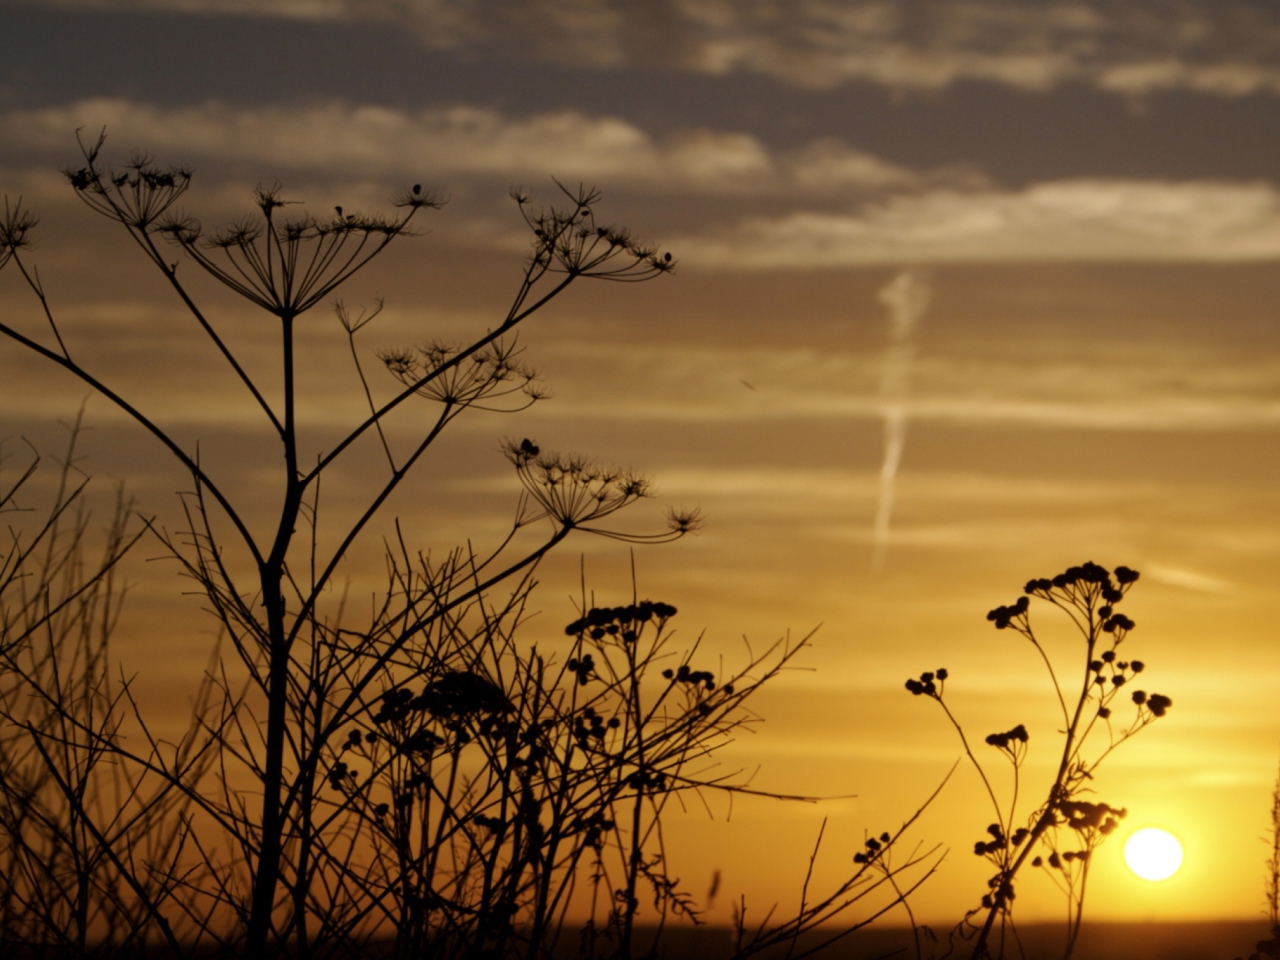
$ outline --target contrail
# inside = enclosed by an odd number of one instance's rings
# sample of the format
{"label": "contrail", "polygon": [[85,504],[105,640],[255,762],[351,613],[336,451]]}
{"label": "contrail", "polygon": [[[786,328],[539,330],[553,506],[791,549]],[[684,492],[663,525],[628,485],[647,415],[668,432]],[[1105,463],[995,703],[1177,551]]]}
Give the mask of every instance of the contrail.
{"label": "contrail", "polygon": [[883,402],[885,449],[880,475],[879,501],[874,524],[874,546],[871,568],[877,573],[883,570],[887,553],[895,489],[895,480],[905,446],[907,427],[907,399],[910,369],[915,350],[913,335],[915,326],[928,308],[931,294],[927,277],[915,271],[905,270],[878,292],[877,297],[889,309],[890,329],[890,343],[886,352],[881,381],[881,395]]}

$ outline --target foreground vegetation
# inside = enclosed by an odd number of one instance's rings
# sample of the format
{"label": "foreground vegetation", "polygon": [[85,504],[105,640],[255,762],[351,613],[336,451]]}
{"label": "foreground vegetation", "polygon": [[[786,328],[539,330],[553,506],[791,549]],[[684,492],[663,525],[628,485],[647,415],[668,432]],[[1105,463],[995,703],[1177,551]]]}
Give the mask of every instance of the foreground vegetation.
{"label": "foreground vegetation", "polygon": [[[672,258],[597,220],[595,192],[561,190],[560,205],[540,211],[527,194],[514,195],[532,242],[506,313],[468,343],[430,342],[378,353],[386,378],[369,376],[360,347],[379,310],[348,311],[339,288],[440,202],[417,185],[398,195],[389,214],[290,215],[280,190],[259,190],[254,217],[214,231],[175,211],[192,174],[139,157],[115,169],[102,160],[103,140],[88,144],[68,183],[89,208],[123,229],[254,405],[284,464],[273,493],[223,487],[224,464],[210,463],[128,399],[130,383],[107,383],[66,344],[55,303],[29,262],[36,217],[9,202],[0,229],[0,265],[29,288],[42,330],[4,317],[0,331],[14,346],[79,379],[128,416],[190,474],[182,529],[172,533],[120,498],[96,555],[73,445],[43,499],[32,484],[42,467],[30,454],[0,492],[0,510],[24,510],[0,561],[0,946],[66,956],[391,956],[455,958],[632,957],[659,953],[668,926],[699,921],[700,906],[671,872],[662,829],[667,810],[687,796],[747,791],[746,782],[708,774],[708,761],[751,717],[749,701],[806,646],[783,640],[729,668],[709,669],[697,642],[679,647],[671,632],[676,606],[633,593],[616,606],[593,605],[586,587],[563,646],[550,653],[520,641],[540,560],[574,534],[638,543],[670,542],[697,528],[696,513],[672,511],[664,529],[638,533],[617,522],[619,512],[650,494],[645,478],[546,450],[527,437],[504,448],[521,491],[509,532],[499,543],[429,555],[381,515],[388,499],[429,456],[445,428],[470,409],[522,411],[543,395],[515,340],[516,329],[579,281],[645,281],[671,272]],[[1119,610],[1138,573],[1089,563],[1028,583],[1022,597],[988,615],[997,628],[1018,634],[1043,661],[1064,723],[1056,775],[1029,807],[1019,785],[1031,735],[1022,723],[984,739],[1014,773],[1014,795],[1002,799],[945,697],[947,670],[926,671],[906,688],[940,706],[991,801],[994,821],[974,847],[994,871],[971,912],[951,932],[912,927],[916,955],[1015,956],[1014,899],[1025,869],[1044,869],[1063,889],[1070,913],[1062,956],[1076,949],[1091,857],[1125,812],[1087,797],[1088,781],[1114,749],[1169,710],[1169,697],[1134,689],[1145,664],[1121,649],[1136,624]],[[167,743],[113,663],[110,644],[124,594],[115,571],[140,536],[160,542],[202,594],[221,631],[184,736]],[[833,890],[802,889],[797,912],[750,923],[742,906],[728,955],[811,955],[909,902],[940,862],[939,849],[900,846],[919,811],[869,837]],[[367,410],[329,450],[305,447],[296,365],[307,313],[332,303]],[[184,279],[192,266],[268,316],[279,332],[278,381],[255,381]],[[385,537],[385,581],[371,612],[356,617],[333,587],[354,544],[379,530]],[[386,468],[355,511],[330,519],[320,479],[349,459],[374,455]],[[1062,610],[1081,635],[1071,664],[1058,664],[1030,626],[1032,599]],[[430,410],[427,425],[406,446],[389,427],[412,403]],[[255,528],[248,506],[265,498],[276,506],[272,523]]]}
{"label": "foreground vegetation", "polygon": [[[667,871],[661,817],[673,797],[744,785],[695,773],[749,716],[745,703],[805,645],[780,641],[727,673],[705,669],[696,646],[677,650],[669,633],[675,607],[634,597],[618,607],[584,605],[568,632],[569,649],[549,655],[516,641],[540,559],[574,533],[645,544],[680,538],[698,525],[696,513],[671,512],[665,529],[640,534],[611,524],[616,513],[650,494],[644,478],[545,450],[527,438],[505,449],[521,489],[509,535],[493,546],[428,555],[391,528],[381,597],[368,617],[355,618],[333,586],[352,545],[375,529],[384,504],[429,454],[446,427],[470,409],[521,411],[543,396],[514,339],[518,327],[577,282],[639,282],[671,272],[673,259],[596,220],[596,193],[561,190],[560,205],[539,210],[525,193],[514,196],[532,243],[506,314],[468,343],[429,342],[377,354],[390,380],[369,377],[359,345],[380,310],[347,311],[338,290],[440,201],[415,185],[398,196],[389,214],[292,215],[278,189],[257,191],[255,216],[213,232],[175,210],[192,174],[138,156],[118,169],[104,164],[101,139],[87,145],[68,183],[88,207],[123,229],[260,413],[263,433],[278,444],[284,467],[274,492],[224,488],[225,466],[201,456],[128,398],[130,383],[106,383],[67,343],[53,298],[28,260],[37,218],[8,201],[0,231],[0,264],[29,288],[44,332],[4,317],[0,332],[15,346],[80,380],[133,420],[190,474],[184,528],[174,533],[119,506],[101,563],[88,562],[81,491],[69,453],[43,526],[15,534],[6,551],[0,695],[3,941],[78,955],[360,956],[390,936],[395,956],[550,956],[565,943],[567,917],[588,915],[580,941],[587,956],[633,956],[637,924],[696,918],[697,907]],[[173,745],[154,733],[129,684],[114,680],[109,642],[122,595],[113,573],[121,555],[143,532],[161,542],[201,592],[223,631],[185,734]],[[329,450],[306,449],[296,367],[305,314],[328,303],[345,333],[366,411]],[[795,916],[739,929],[736,952],[744,957],[834,921],[882,887],[890,904],[906,895],[934,862],[916,855],[893,868],[862,862],[828,895],[807,898]],[[279,331],[278,380],[258,383],[185,280],[191,265],[267,315]],[[321,478],[341,463],[375,454],[386,466],[356,512],[330,519],[320,496]],[[431,410],[428,426],[407,446],[392,441],[391,423],[411,403]],[[2,493],[14,509],[37,466],[33,461]],[[274,501],[277,519],[255,529],[247,506]]]}

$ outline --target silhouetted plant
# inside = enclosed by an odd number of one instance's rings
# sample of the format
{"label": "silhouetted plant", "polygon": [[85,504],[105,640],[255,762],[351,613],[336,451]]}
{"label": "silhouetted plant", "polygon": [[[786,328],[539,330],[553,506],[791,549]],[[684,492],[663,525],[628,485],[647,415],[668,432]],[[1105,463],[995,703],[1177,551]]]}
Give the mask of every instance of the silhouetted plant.
{"label": "silhouetted plant", "polygon": [[[70,687],[6,660],[7,682],[38,689],[77,771],[120,770],[125,820],[98,821],[81,813],[84,779],[57,783],[66,806],[48,817],[75,816],[89,831],[77,860],[109,865],[109,879],[83,882],[116,897],[97,944],[83,923],[68,951],[129,950],[159,937],[173,955],[360,956],[391,929],[398,956],[547,958],[558,947],[574,897],[589,899],[585,953],[632,958],[642,898],[652,897],[653,918],[696,917],[697,907],[668,872],[660,819],[670,800],[695,791],[749,789],[699,766],[749,717],[742,703],[804,644],[774,646],[729,677],[694,668],[697,645],[676,656],[667,627],[675,608],[645,601],[618,608],[584,607],[564,651],[522,650],[515,641],[540,559],[575,530],[633,543],[670,541],[696,528],[696,512],[672,511],[663,530],[642,535],[612,526],[613,514],[651,494],[643,477],[542,450],[527,438],[504,449],[522,488],[510,532],[494,546],[424,554],[406,544],[398,528],[387,542],[385,583],[368,614],[354,615],[332,588],[345,557],[446,426],[468,409],[517,411],[542,398],[535,373],[521,359],[515,329],[578,280],[641,281],[671,271],[673,260],[596,219],[596,192],[562,190],[564,208],[537,211],[522,191],[513,195],[533,242],[508,309],[492,327],[462,345],[436,342],[378,353],[396,385],[386,400],[366,375],[356,341],[381,310],[350,312],[336,298],[341,286],[440,202],[417,184],[396,197],[392,214],[289,215],[279,188],[257,190],[255,215],[216,232],[174,209],[191,184],[191,172],[137,156],[119,170],[103,165],[103,138],[83,147],[83,165],[66,173],[73,190],[92,210],[122,226],[250,396],[283,457],[274,521],[257,530],[244,510],[268,497],[261,485],[241,495],[221,486],[216,468],[91,370],[69,346],[38,273],[25,262],[36,218],[7,200],[0,232],[0,267],[13,265],[37,299],[49,336],[35,336],[4,319],[0,333],[92,387],[156,439],[189,472],[194,489],[182,499],[186,527],[175,534],[147,523],[205,597],[234,656],[215,657],[196,702],[193,727],[174,749],[161,745],[128,688],[106,685],[106,630],[96,633],[100,654]],[[303,315],[332,300],[368,410],[329,450],[302,447],[296,360]],[[181,262],[194,265],[279,324],[280,401],[272,404],[178,274]],[[796,917],[748,932],[740,914],[738,953],[743,957],[837,920],[874,890],[888,888],[888,910],[905,894],[894,878],[919,866],[926,877],[935,864],[917,853],[891,869],[885,856],[862,862],[830,896],[803,904]],[[362,442],[380,444],[387,471],[333,536],[321,536],[320,478]],[[410,401],[435,405],[429,426],[401,448],[383,427]],[[8,716],[28,733],[39,724],[13,706]],[[55,780],[59,763],[41,754]],[[139,735],[119,736],[126,720]]]}
{"label": "silhouetted plant", "polygon": [[[118,496],[96,560],[91,557],[90,514],[85,497],[88,481],[74,466],[78,419],[53,489],[43,495],[30,489],[40,461],[36,456],[0,494],[0,514],[10,514],[9,536],[0,550],[0,945],[9,950],[38,948],[62,955],[142,956],[151,938],[181,936],[161,919],[155,909],[174,894],[174,886],[195,877],[191,864],[181,865],[190,799],[140,768],[116,764],[113,752],[130,713],[128,682],[111,676],[110,645],[125,591],[116,574],[118,561],[141,536],[141,528],[130,530],[130,503]],[[189,738],[173,747],[175,762],[185,762]]]}
{"label": "silhouetted plant", "polygon": [[[1173,701],[1166,695],[1131,689],[1146,665],[1120,650],[1136,623],[1117,609],[1139,574],[1123,565],[1111,572],[1090,561],[1051,578],[1032,579],[1016,602],[993,609],[986,617],[1000,630],[1010,629],[1028,640],[1045,665],[1063,719],[1062,742],[1055,775],[1031,813],[1022,812],[1022,773],[1031,737],[1023,723],[984,738],[1012,768],[1013,784],[1009,799],[1002,801],[945,698],[948,671],[940,668],[906,681],[907,691],[936,701],[959,736],[964,752],[980,778],[996,818],[973,849],[995,869],[979,907],[971,911],[955,932],[963,940],[972,939],[973,958],[1004,956],[1006,940],[1017,936],[1012,914],[1019,874],[1026,865],[1044,870],[1067,897],[1068,917],[1064,957],[1070,958],[1080,931],[1087,882],[1094,851],[1117,827],[1128,811],[1085,798],[1095,771],[1114,749],[1167,712]],[[1076,687],[1064,686],[1052,659],[1031,626],[1030,599],[1045,601],[1065,613],[1083,642],[1077,652]],[[1123,723],[1115,715],[1125,708],[1133,712]]]}
{"label": "silhouetted plant", "polygon": [[1269,922],[1273,929],[1280,930],[1280,776],[1278,776],[1271,798],[1270,821],[1269,828],[1270,854],[1267,861],[1266,897]]}
{"label": "silhouetted plant", "polygon": [[[1271,938],[1256,942],[1254,952],[1249,955],[1248,960],[1258,960],[1280,957],[1280,776],[1272,791],[1268,842],[1271,849],[1266,864],[1265,894]],[[1238,955],[1234,960],[1243,960]]]}
{"label": "silhouetted plant", "polygon": [[[772,910],[754,930],[747,927],[745,901],[741,901],[734,914],[734,960],[743,960],[761,953],[772,953],[784,947],[786,960],[798,960],[818,954],[857,931],[867,927],[902,906],[911,922],[918,958],[921,954],[922,938],[933,939],[932,930],[916,924],[908,901],[918,888],[934,874],[946,854],[936,845],[924,851],[918,843],[899,864],[893,862],[894,850],[919,817],[936,798],[950,777],[950,772],[939,786],[894,833],[886,831],[864,841],[864,848],[853,855],[854,870],[822,897],[811,896],[811,881],[827,824],[825,820],[815,843],[801,891],[800,907],[792,917],[780,922],[772,922]],[[878,893],[886,894],[865,915],[852,922],[845,916],[851,908]]]}
{"label": "silhouetted plant", "polygon": [[[514,380],[529,402],[538,397],[530,376],[513,362],[515,328],[578,279],[642,280],[671,270],[672,260],[595,221],[596,193],[565,191],[566,207],[536,213],[523,193],[515,198],[534,235],[532,250],[506,316],[468,345],[386,356],[387,365],[403,382],[390,399],[378,405],[360,369],[370,412],[334,448],[312,457],[300,449],[295,349],[299,320],[411,228],[416,215],[441,203],[418,185],[397,196],[391,214],[287,215],[285,200],[276,188],[256,192],[257,216],[213,232],[173,208],[191,184],[191,171],[136,157],[119,170],[101,165],[101,138],[83,148],[84,165],[67,172],[72,189],[94,211],[120,224],[168,284],[252,397],[284,454],[277,523],[253,531],[234,495],[222,488],[210,465],[188,450],[166,429],[93,373],[68,346],[39,276],[23,262],[36,220],[19,205],[8,205],[0,236],[0,266],[14,264],[36,296],[54,339],[49,346],[4,321],[0,332],[95,388],[161,442],[191,474],[195,487],[186,511],[191,529],[177,538],[156,530],[206,593],[247,673],[247,692],[223,683],[222,731],[236,730],[240,749],[223,752],[225,760],[243,763],[256,782],[258,811],[250,815],[244,795],[224,781],[223,803],[215,805],[187,770],[159,760],[145,766],[181,787],[234,838],[251,886],[243,918],[246,956],[266,957],[270,941],[289,932],[306,952],[317,780],[322,756],[365,694],[412,637],[505,580],[526,570],[574,529],[585,529],[647,493],[639,479],[594,473],[576,461],[562,478],[556,457],[531,485],[540,512],[522,502],[517,529],[543,517],[550,522],[543,542],[519,557],[458,555],[422,571],[426,577],[406,599],[404,631],[373,655],[370,639],[358,651],[330,641],[346,635],[317,609],[348,549],[446,425],[463,411],[503,393]],[[281,335],[282,403],[273,407],[181,279],[170,244],[215,280],[277,319]],[[377,431],[389,460],[389,473],[327,552],[316,535],[320,477],[361,438]],[[394,452],[381,426],[405,401],[422,396],[439,404],[434,424],[406,451]],[[218,885],[220,906],[243,907],[230,873]],[[212,510],[231,524],[237,540],[226,545],[215,536]],[[242,582],[228,547],[234,545],[255,571],[250,585]],[[693,515],[679,515],[657,540],[679,536],[695,524]],[[352,341],[371,318],[350,318],[340,307],[338,316]],[[258,722],[246,723],[258,703],[265,712],[262,739],[257,741]],[[278,906],[294,912],[285,928],[275,929]]]}
{"label": "silhouetted plant", "polygon": [[[360,726],[353,728],[330,772],[330,782],[360,814],[378,852],[364,881],[394,908],[398,956],[463,956],[476,952],[541,956],[553,953],[577,889],[591,892],[586,955],[595,956],[597,934],[612,945],[609,954],[630,957],[642,883],[651,895],[659,924],[670,913],[694,917],[698,911],[667,872],[660,820],[664,804],[683,791],[732,786],[728,781],[692,776],[688,766],[706,758],[746,719],[741,704],[803,646],[776,645],[741,672],[719,684],[710,672],[689,669],[690,650],[658,679],[657,666],[674,659],[668,625],[676,610],[667,604],[644,601],[617,608],[592,608],[568,627],[571,644],[559,657],[545,658],[537,648],[521,652],[514,640],[521,609],[491,610],[478,601],[471,617],[443,625],[412,652],[417,687],[391,675]],[[361,774],[353,778],[348,759],[361,757]],[[382,892],[378,877],[392,884]]]}

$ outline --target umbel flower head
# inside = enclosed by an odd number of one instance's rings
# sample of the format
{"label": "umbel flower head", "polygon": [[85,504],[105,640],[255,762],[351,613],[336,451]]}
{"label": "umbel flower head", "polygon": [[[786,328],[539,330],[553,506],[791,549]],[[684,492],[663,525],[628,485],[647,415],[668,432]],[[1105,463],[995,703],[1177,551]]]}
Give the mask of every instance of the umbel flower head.
{"label": "umbel flower head", "polygon": [[[460,347],[433,340],[415,348],[382,351],[378,355],[390,373],[421,396],[447,404],[508,412],[524,408],[544,396],[540,388],[536,371],[524,363],[513,339],[494,341],[469,354]],[[487,404],[518,393],[525,399],[512,406],[495,407]]]}
{"label": "umbel flower head", "polygon": [[940,668],[936,671],[927,671],[921,674],[918,679],[908,679],[905,684],[905,688],[915,696],[925,695],[937,699],[941,699],[944,686],[949,674],[945,668]]}
{"label": "umbel flower head", "polygon": [[1065,825],[1078,832],[1097,831],[1104,836],[1111,834],[1119,825],[1119,821],[1127,816],[1127,808],[1115,808],[1105,803],[1075,800],[1061,802],[1057,808],[1064,820]]}
{"label": "umbel flower head", "polygon": [[599,191],[580,187],[575,192],[556,181],[557,186],[568,203],[567,207],[536,210],[532,207],[533,196],[518,187],[511,193],[534,237],[529,263],[532,271],[628,282],[640,281],[674,270],[675,262],[670,252],[659,253],[656,248],[638,241],[626,230],[596,223],[593,207],[600,197]]}
{"label": "umbel flower head", "polygon": [[660,631],[671,617],[676,615],[677,609],[672,605],[659,601],[646,600],[634,604],[616,607],[595,607],[588,610],[584,616],[576,619],[566,626],[565,633],[571,636],[589,636],[594,640],[602,640],[607,636],[618,637],[629,643],[634,642],[643,625],[653,623]]}
{"label": "umbel flower head", "polygon": [[161,222],[158,229],[216,279],[256,305],[283,318],[298,316],[321,302],[398,237],[411,234],[409,224],[419,209],[440,207],[443,202],[422,192],[420,187],[394,201],[397,212],[392,215],[355,213],[336,206],[332,215],[318,217],[310,214],[288,217],[277,212],[294,203],[282,198],[279,184],[268,188],[259,187],[253,196],[260,216],[244,218],[220,230],[206,233],[194,217],[172,216]]}
{"label": "umbel flower head", "polygon": [[159,166],[147,154],[135,153],[122,169],[98,166],[99,156],[106,139],[104,131],[90,147],[80,142],[85,164],[78,168],[64,170],[64,174],[77,195],[92,209],[133,229],[144,233],[153,229],[190,186],[192,174],[189,168],[171,165]]}
{"label": "umbel flower head", "polygon": [[1064,609],[1074,610],[1089,627],[1091,634],[1097,630],[1114,635],[1114,644],[1118,645],[1136,624],[1129,617],[1115,612],[1115,608],[1125,597],[1129,589],[1139,578],[1139,573],[1126,566],[1119,566],[1112,572],[1090,560],[1052,577],[1032,579],[1026,583],[1023,594],[1013,604],[997,606],[988,612],[987,617],[998,629],[1014,628],[1018,632],[1029,636],[1029,598],[1034,597],[1048,601]]}
{"label": "umbel flower head", "polygon": [[989,734],[985,739],[986,744],[1005,750],[1015,749],[1017,744],[1026,744],[1030,738],[1024,724],[1019,724],[1007,732]]}
{"label": "umbel flower head", "polygon": [[650,484],[645,478],[628,470],[602,467],[583,458],[545,452],[536,444],[527,438],[518,443],[508,440],[503,451],[516,469],[527,496],[542,509],[539,515],[564,528],[574,528],[629,542],[661,542],[677,538],[696,529],[701,521],[697,511],[673,511],[669,512],[666,532],[648,535],[624,533],[592,526],[628,505],[652,495]]}
{"label": "umbel flower head", "polygon": [[1117,566],[1113,572],[1091,561],[1087,561],[1050,578],[1033,579],[1026,584],[1025,594],[1090,610],[1113,606],[1122,600],[1130,587],[1139,579],[1139,573],[1126,566]]}
{"label": "umbel flower head", "polygon": [[295,204],[283,198],[279,185],[258,188],[253,195],[258,214],[241,219],[220,230],[206,232],[198,220],[173,210],[192,182],[190,169],[174,166],[160,167],[144,154],[135,155],[121,170],[100,165],[105,133],[91,145],[81,144],[84,165],[64,172],[77,195],[93,210],[126,226],[151,257],[170,276],[177,266],[166,263],[153,243],[152,236],[160,233],[184,251],[202,269],[244,298],[285,319],[298,316],[324,300],[398,236],[411,234],[410,223],[420,209],[441,207],[443,201],[417,184],[393,198],[393,214],[362,214],[335,207],[332,215],[283,216],[284,209]]}
{"label": "umbel flower head", "polygon": [[12,202],[5,196],[3,216],[0,220],[0,268],[1,270],[18,251],[31,247],[33,242],[30,235],[39,219],[29,211],[23,208],[21,198]]}
{"label": "umbel flower head", "polygon": [[865,851],[853,854],[853,862],[860,865],[870,865],[883,856],[894,840],[888,832],[883,832],[877,837],[871,837],[864,840]]}

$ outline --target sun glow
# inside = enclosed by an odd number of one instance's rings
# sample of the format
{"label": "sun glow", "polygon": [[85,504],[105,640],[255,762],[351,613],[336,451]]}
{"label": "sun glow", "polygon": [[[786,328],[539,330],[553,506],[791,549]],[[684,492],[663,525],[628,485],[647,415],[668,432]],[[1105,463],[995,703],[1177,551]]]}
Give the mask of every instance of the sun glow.
{"label": "sun glow", "polygon": [[1180,843],[1170,832],[1157,828],[1144,828],[1131,835],[1124,845],[1124,858],[1127,865],[1137,876],[1150,881],[1160,881],[1168,878],[1178,871],[1183,861],[1183,851]]}

